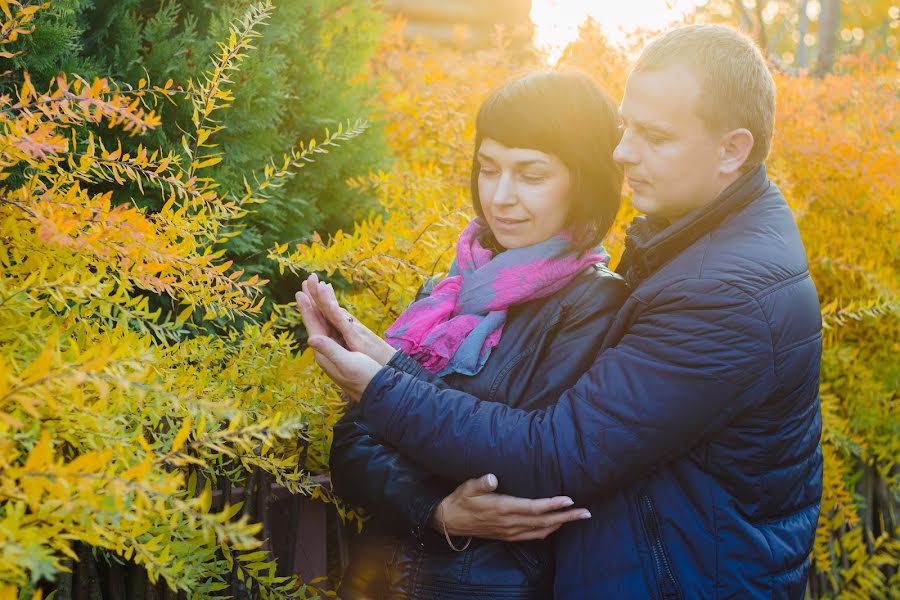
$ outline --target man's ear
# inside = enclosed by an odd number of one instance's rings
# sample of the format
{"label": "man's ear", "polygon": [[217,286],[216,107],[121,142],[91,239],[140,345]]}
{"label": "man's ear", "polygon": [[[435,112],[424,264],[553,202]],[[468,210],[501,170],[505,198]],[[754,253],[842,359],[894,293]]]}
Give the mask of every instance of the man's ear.
{"label": "man's ear", "polygon": [[752,133],[747,128],[739,128],[726,133],[721,140],[721,149],[720,172],[723,175],[731,175],[739,171],[746,161],[753,148],[754,140]]}

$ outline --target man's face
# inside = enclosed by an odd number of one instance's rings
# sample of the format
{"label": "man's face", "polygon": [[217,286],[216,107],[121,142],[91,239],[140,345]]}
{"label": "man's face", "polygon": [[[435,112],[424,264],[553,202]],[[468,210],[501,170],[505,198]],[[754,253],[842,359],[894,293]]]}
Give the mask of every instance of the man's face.
{"label": "man's face", "polygon": [[623,137],[614,152],[614,159],[623,166],[627,182],[633,191],[632,203],[637,210],[649,215],[662,217],[672,222],[713,200],[725,186],[720,172],[723,150],[719,135],[712,133],[697,113],[696,108],[701,89],[697,79],[686,66],[673,65],[659,69],[634,73],[629,77],[621,107],[624,128]]}

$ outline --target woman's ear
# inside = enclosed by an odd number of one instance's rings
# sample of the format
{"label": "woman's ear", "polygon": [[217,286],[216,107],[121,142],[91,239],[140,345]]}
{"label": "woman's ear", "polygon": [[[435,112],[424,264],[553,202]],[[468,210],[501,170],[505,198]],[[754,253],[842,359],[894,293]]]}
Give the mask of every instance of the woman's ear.
{"label": "woman's ear", "polygon": [[721,140],[721,150],[720,173],[723,175],[731,175],[739,171],[745,163],[754,146],[754,139],[752,134],[747,128],[739,128],[726,133]]}

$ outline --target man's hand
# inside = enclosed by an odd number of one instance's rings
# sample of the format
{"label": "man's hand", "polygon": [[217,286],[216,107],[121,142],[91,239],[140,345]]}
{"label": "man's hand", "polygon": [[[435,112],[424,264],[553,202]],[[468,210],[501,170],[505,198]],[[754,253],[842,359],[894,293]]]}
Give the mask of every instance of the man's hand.
{"label": "man's hand", "polygon": [[302,285],[302,292],[296,293],[296,300],[310,335],[326,335],[334,339],[351,351],[360,352],[368,356],[383,366],[392,358],[397,351],[339,305],[331,285],[321,283],[313,273]]}
{"label": "man's hand", "polygon": [[497,539],[512,542],[545,538],[566,523],[591,518],[589,511],[579,508],[561,510],[572,506],[573,500],[564,496],[541,499],[528,499],[495,493],[498,483],[495,475],[489,474],[476,479],[471,479],[463,483],[440,503],[432,517],[431,526],[441,533],[444,526],[450,535]]}
{"label": "man's hand", "polygon": [[319,365],[349,397],[353,401],[359,401],[368,384],[383,366],[362,353],[349,351],[333,339],[326,336],[316,335],[309,338],[309,345],[314,349],[315,359]]}

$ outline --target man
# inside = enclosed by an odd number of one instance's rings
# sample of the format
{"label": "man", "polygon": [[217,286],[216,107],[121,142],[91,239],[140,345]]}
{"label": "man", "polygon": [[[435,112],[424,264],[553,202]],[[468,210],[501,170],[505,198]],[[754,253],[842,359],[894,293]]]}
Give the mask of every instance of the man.
{"label": "man", "polygon": [[[768,181],[763,164],[769,150],[774,118],[774,83],[758,50],[744,37],[727,28],[701,25],[675,30],[647,45],[630,76],[621,106],[624,132],[614,157],[625,167],[634,206],[648,216],[632,223],[619,271],[633,289],[592,367],[549,410],[528,413],[443,388],[408,359],[393,360],[386,367],[319,334],[310,338],[320,364],[359,403],[363,419],[388,442],[441,476],[463,480],[486,472],[496,474],[504,493],[531,498],[564,494],[590,509],[593,518],[564,526],[557,536],[556,598],[803,598],[821,495],[820,413],[818,391],[821,338],[820,310],[796,224],[780,192]],[[352,335],[335,304],[317,307],[340,330]],[[316,309],[307,297],[301,307],[305,317]]]}

